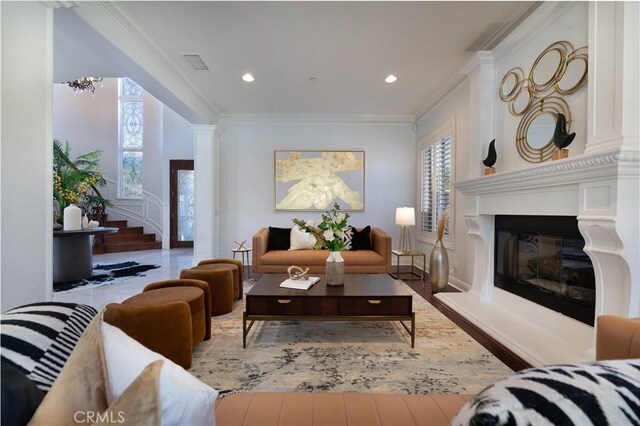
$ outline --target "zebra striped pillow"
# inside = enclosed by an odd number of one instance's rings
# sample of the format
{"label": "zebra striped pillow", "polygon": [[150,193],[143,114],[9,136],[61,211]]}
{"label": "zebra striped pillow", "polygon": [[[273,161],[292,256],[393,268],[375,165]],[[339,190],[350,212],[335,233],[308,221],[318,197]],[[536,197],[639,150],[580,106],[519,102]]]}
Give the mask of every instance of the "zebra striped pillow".
{"label": "zebra striped pillow", "polygon": [[42,390],[47,392],[59,374],[82,334],[90,322],[97,313],[96,309],[90,306],[71,303],[48,302],[27,305],[12,309],[3,314],[0,319],[1,331],[2,361],[12,365],[21,371],[34,382]]}
{"label": "zebra striped pillow", "polygon": [[464,406],[453,420],[452,425],[482,425],[486,426],[501,425],[640,425],[640,359],[593,362],[587,364],[559,365],[524,370],[483,390]]}

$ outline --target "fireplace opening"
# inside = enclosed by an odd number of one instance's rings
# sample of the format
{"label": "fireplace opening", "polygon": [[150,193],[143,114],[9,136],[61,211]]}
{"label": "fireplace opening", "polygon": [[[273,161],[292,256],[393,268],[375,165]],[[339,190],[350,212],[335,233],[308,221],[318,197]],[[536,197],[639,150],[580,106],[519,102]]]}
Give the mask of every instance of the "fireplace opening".
{"label": "fireplace opening", "polygon": [[559,216],[505,216],[495,215],[495,264],[494,285],[502,289],[592,326],[594,322],[595,310],[595,277],[592,262],[583,249],[586,243],[579,232],[577,217]]}

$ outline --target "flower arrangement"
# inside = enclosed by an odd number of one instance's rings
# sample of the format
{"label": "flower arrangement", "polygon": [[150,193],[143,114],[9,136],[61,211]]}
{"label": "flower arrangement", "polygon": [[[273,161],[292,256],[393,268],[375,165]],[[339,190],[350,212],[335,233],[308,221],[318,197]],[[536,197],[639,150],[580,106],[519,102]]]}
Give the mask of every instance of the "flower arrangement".
{"label": "flower arrangement", "polygon": [[340,212],[340,208],[338,204],[334,203],[333,209],[325,212],[322,216],[321,222],[316,226],[312,220],[304,221],[300,219],[294,218],[293,223],[300,227],[300,228],[316,237],[315,249],[321,249],[325,247],[331,251],[341,251],[345,249],[345,231],[347,227],[347,221],[349,217],[348,213]]}

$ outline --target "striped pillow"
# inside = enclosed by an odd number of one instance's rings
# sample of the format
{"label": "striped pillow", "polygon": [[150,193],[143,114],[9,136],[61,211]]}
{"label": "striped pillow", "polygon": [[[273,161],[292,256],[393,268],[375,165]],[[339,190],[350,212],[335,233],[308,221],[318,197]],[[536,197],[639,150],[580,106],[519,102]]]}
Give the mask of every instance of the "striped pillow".
{"label": "striped pillow", "polygon": [[82,334],[90,322],[97,313],[96,309],[90,306],[71,303],[46,302],[27,305],[16,308],[6,312],[0,317],[1,331],[2,361],[12,365],[21,371],[34,382],[42,390],[47,392],[59,374]]}
{"label": "striped pillow", "polygon": [[596,425],[601,426],[640,425],[640,359],[630,359],[567,365],[555,365],[524,370],[487,388],[479,393],[461,409],[452,422],[453,426],[484,425]]}

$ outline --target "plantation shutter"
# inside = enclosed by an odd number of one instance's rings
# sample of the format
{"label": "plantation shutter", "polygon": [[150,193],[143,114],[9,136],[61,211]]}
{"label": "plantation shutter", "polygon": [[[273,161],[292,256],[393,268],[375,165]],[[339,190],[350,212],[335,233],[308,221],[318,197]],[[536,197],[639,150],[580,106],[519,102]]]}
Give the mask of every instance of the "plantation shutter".
{"label": "plantation shutter", "polygon": [[[451,135],[448,135],[433,144],[424,147],[421,152],[421,212],[420,225],[423,232],[436,233],[438,221],[444,210],[449,204],[450,200],[451,186]],[[449,235],[448,224],[445,230],[445,235]]]}

